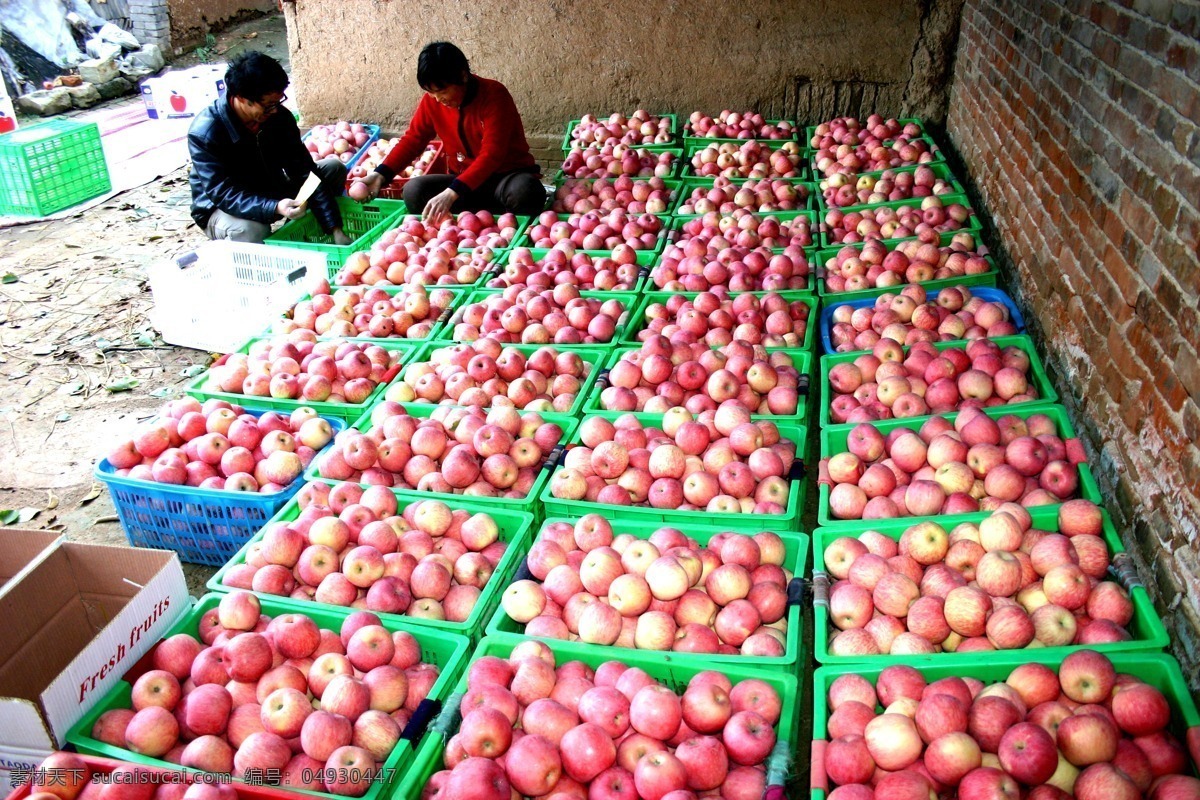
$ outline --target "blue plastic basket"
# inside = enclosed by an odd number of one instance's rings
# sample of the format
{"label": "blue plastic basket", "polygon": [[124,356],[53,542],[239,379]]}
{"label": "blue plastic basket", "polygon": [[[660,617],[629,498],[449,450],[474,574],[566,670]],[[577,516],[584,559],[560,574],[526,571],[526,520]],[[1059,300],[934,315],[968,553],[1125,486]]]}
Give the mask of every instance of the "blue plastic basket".
{"label": "blue plastic basket", "polygon": [[[369,138],[350,161],[346,162],[347,170],[353,168],[357,163],[363,157],[370,146],[379,139],[381,131],[380,126],[372,124],[363,123],[369,134]],[[311,129],[303,134],[302,141],[307,141],[311,133]]]}
{"label": "blue plastic basket", "polygon": [[[183,562],[219,566],[232,558],[306,483],[301,476],[281,492],[270,494],[245,493],[159,483],[119,476],[107,459],[102,459],[94,470],[95,477],[107,485],[129,544],[133,546],[176,551]],[[346,427],[342,420],[324,418],[329,422],[335,435]],[[246,411],[257,417],[266,412]],[[334,444],[332,440],[321,452]]]}
{"label": "blue plastic basket", "polygon": [[[849,300],[839,302],[833,299],[827,300],[820,317],[820,334],[823,351],[828,354],[835,352],[830,337],[833,324],[832,318],[836,308],[843,305],[848,305],[855,309],[873,306],[875,301],[874,297],[865,299]],[[1026,330],[1024,319],[1012,298],[1002,290],[988,287],[976,287],[969,287],[972,296],[977,296],[986,301],[1002,303],[1009,311],[1011,321],[1016,328],[1016,334],[1023,334]],[[927,302],[935,302],[938,292],[928,292]],[[897,287],[897,293],[904,287]]]}

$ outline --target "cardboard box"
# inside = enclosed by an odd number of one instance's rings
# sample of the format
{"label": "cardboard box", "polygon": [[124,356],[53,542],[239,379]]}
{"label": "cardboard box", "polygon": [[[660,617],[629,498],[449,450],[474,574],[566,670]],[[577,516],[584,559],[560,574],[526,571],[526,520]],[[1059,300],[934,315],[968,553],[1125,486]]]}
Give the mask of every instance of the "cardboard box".
{"label": "cardboard box", "polygon": [[139,88],[150,119],[175,119],[192,117],[220,96],[225,90],[224,78],[226,66],[203,65],[188,70],[172,71],[157,77],[144,80]]}
{"label": "cardboard box", "polygon": [[60,540],[0,591],[0,619],[5,622],[0,644],[0,784],[8,778],[6,767],[29,765],[64,744],[66,732],[111,689],[190,606],[191,600],[177,555],[168,551],[77,543]]}
{"label": "cardboard box", "polygon": [[0,134],[9,132],[15,130],[18,125],[12,103],[7,93],[3,80],[0,80]]}
{"label": "cardboard box", "polygon": [[62,537],[52,532],[44,531],[2,528],[0,532],[0,597],[6,592],[11,584],[15,585],[24,574],[31,570],[49,554],[54,546]]}

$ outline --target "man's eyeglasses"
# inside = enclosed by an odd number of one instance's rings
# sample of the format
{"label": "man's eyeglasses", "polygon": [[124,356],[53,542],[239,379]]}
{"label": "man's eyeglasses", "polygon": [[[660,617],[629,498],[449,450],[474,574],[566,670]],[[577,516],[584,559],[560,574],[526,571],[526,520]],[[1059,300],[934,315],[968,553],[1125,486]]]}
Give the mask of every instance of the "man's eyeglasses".
{"label": "man's eyeglasses", "polygon": [[288,99],[286,93],[284,93],[279,100],[269,103],[264,103],[261,99],[258,103],[262,109],[265,115],[272,114],[283,106],[284,102]]}

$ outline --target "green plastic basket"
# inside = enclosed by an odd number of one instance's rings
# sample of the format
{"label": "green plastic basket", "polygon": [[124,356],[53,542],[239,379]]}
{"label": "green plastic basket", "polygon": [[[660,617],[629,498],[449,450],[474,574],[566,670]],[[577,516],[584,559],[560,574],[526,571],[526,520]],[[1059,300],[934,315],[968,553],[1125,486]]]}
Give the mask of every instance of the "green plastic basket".
{"label": "green plastic basket", "polygon": [[[679,213],[679,209],[696,188],[711,188],[715,182],[715,178],[691,176],[681,179],[680,191],[677,201],[671,210],[672,216],[681,217],[700,216]],[[803,208],[795,210],[802,211],[816,211],[819,191],[815,182],[808,180],[792,178],[773,179],[799,185],[807,189],[808,195]],[[730,178],[730,182],[735,185],[742,185],[757,179],[741,178]],[[764,214],[769,213],[787,213],[782,211],[776,212],[755,212]]]}
{"label": "green plastic basket", "polygon": [[360,204],[344,196],[338,196],[336,201],[342,217],[344,233],[353,240],[349,245],[333,244],[332,235],[323,231],[315,215],[310,213],[296,220],[289,221],[265,239],[263,244],[308,250],[324,253],[331,273],[343,265],[352,253],[368,249],[405,211],[404,201],[378,200],[365,204]]}
{"label": "green plastic basket", "polygon": [[58,119],[18,129],[0,136],[0,215],[47,216],[110,191],[112,187],[98,126],[94,123],[67,119]]}
{"label": "green plastic basket", "polygon": [[[311,407],[321,416],[344,420],[348,425],[373,406],[382,395],[391,379],[406,363],[420,357],[428,341],[391,339],[380,341],[378,345],[388,350],[401,353],[400,361],[389,377],[375,387],[370,396],[362,403],[356,404],[323,402],[253,396],[203,388],[211,375],[211,369],[196,377],[185,389],[186,394],[203,402],[208,399],[216,398],[254,410],[272,410],[289,414],[300,407]],[[251,346],[262,337],[253,337],[236,352],[248,353]]]}
{"label": "green plastic basket", "polygon": [[[637,149],[643,149],[653,152],[659,152],[665,149],[672,149],[678,146],[677,142],[679,131],[677,115],[672,113],[651,114],[650,116],[670,120],[670,132],[674,140],[669,143],[635,145]],[[566,125],[564,136],[561,146],[561,150],[566,153],[572,149],[572,141],[571,134],[575,127],[581,123],[582,118],[577,118],[569,121]],[[595,115],[599,121],[602,115]],[[605,119],[609,115],[604,115]]]}
{"label": "green plastic basket", "polygon": [[[784,567],[792,572],[794,576],[789,587],[789,600],[787,614],[788,629],[784,655],[776,657],[736,655],[679,653],[667,651],[633,650],[638,653],[656,653],[664,663],[704,663],[726,665],[744,665],[767,668],[784,668],[797,674],[805,661],[802,631],[803,617],[800,600],[809,539],[805,534],[791,531],[773,531],[783,540],[786,551]],[[486,628],[485,636],[502,641],[518,641],[528,638],[523,624],[515,622],[501,608],[497,608]],[[707,528],[702,527],[690,528],[685,532],[704,547],[717,533],[730,530],[741,533],[751,534],[763,532],[743,526],[723,527],[718,524]],[[629,534],[638,539],[646,540],[662,526],[652,522],[621,521],[614,529],[614,535]],[[573,644],[583,649],[594,649],[610,655],[628,652],[632,648],[620,648],[589,644],[580,641]],[[532,578],[523,562],[514,579]],[[554,522],[574,523],[574,519],[555,518],[545,520],[542,527]],[[549,643],[563,640],[545,639]],[[540,541],[540,531],[534,542]]]}
{"label": "green plastic basket", "polygon": [[[512,238],[505,246],[491,248],[494,254],[492,261],[496,261],[500,258],[500,254],[507,253],[515,244],[521,240],[533,217],[513,214],[518,224]],[[402,213],[388,224],[380,233],[380,237],[389,230],[396,228],[409,221],[422,219],[422,214]],[[477,247],[466,247],[460,246],[457,252],[462,253],[472,252]]]}
{"label": "green plastic basket", "polygon": [[[609,360],[609,351],[603,347],[581,348],[558,351],[578,354],[582,361],[589,366],[589,373],[581,382],[580,389],[571,408],[564,412],[547,412],[554,414],[564,414],[568,417],[579,417],[584,404],[599,376],[604,372]],[[435,352],[455,345],[447,343],[440,343],[431,346],[422,354],[421,361],[410,361],[401,371],[397,379],[402,379],[407,368],[412,365],[431,361]],[[504,345],[504,349],[511,348],[527,356],[546,346],[558,350],[560,346],[552,345]],[[400,402],[404,408],[435,407],[439,405],[456,407],[460,404],[445,402],[436,404],[423,401]]]}
{"label": "green plastic basket", "polygon": [[[808,432],[805,426],[792,423],[778,422],[777,427],[782,437],[796,443],[796,457],[789,477],[789,498],[783,514],[719,514],[697,510],[675,510],[659,509],[648,506],[618,506],[582,500],[566,500],[552,497],[550,483],[552,476],[544,484],[540,497],[546,516],[576,517],[590,513],[597,513],[614,522],[649,522],[672,525],[688,532],[696,527],[756,527],[761,530],[799,531],[807,486],[805,459],[807,455]],[[568,437],[567,449],[581,443],[580,434],[576,431]]]}
{"label": "green plastic basket", "polygon": [[[509,584],[513,574],[528,552],[534,517],[529,513],[487,509],[487,513],[498,523],[499,539],[507,544],[505,552],[482,591],[470,616],[464,622],[419,618],[405,615],[376,612],[381,619],[393,622],[400,628],[412,631],[431,628],[464,636],[474,642],[482,636],[484,625],[499,605],[501,589]],[[267,528],[275,524],[294,521],[301,511],[295,497],[207,581],[206,587],[210,592],[227,593],[235,590],[222,583],[230,569],[245,562],[251,545],[262,540]],[[312,609],[332,609],[349,613],[351,609],[290,597],[283,597],[254,591],[261,599],[275,601],[281,606],[306,614]],[[398,496],[398,513],[421,499]],[[451,503],[452,508],[464,508],[470,511],[476,511],[469,502]]]}
{"label": "green plastic basket", "polygon": [[[616,292],[593,290],[580,291],[581,298],[592,298],[604,301],[612,299],[621,302],[625,309],[616,324],[611,342],[597,343],[563,344],[551,342],[547,344],[563,350],[597,349],[610,350],[616,344],[621,342],[626,328],[632,318],[632,312],[637,295],[627,291]],[[479,288],[474,291],[471,296],[462,302],[439,331],[435,340],[442,343],[464,341],[454,338],[454,329],[462,319],[466,307],[483,302],[489,297],[503,294],[504,289]]]}
{"label": "green plastic basket", "polygon": [[[936,195],[946,206],[957,203],[973,210],[971,215],[962,228],[950,233],[964,232],[973,233],[977,240],[981,239],[980,233],[983,227],[981,218],[966,195],[959,193]],[[903,206],[915,207],[919,209],[924,198],[913,198],[908,200],[892,201],[871,205],[863,205],[838,207],[845,214],[867,211],[875,211],[885,208],[897,209]],[[825,249],[838,248],[847,243],[833,242],[826,225],[822,220],[820,236],[821,247]],[[908,237],[895,237],[880,240],[886,245],[890,246],[894,244],[920,238],[915,235]]]}
{"label": "green plastic basket", "polygon": [[[671,217],[667,214],[655,215],[659,220],[664,222],[663,230],[658,235],[655,246],[651,248],[641,248],[635,251],[640,254],[647,253],[657,257],[666,246]],[[550,248],[535,248],[532,240],[530,231],[533,226],[532,222],[523,228],[519,237],[514,239],[513,248],[521,247],[540,252]],[[580,248],[575,251],[596,258],[612,256],[613,250],[604,249],[592,250]],[[563,221],[571,215],[559,213],[555,215],[559,221]]]}
{"label": "green plastic basket", "polygon": [[[1200,715],[1178,662],[1171,656],[1163,654],[1116,653],[1109,656],[1116,671],[1132,675],[1162,692],[1171,706],[1171,723],[1169,727],[1182,743],[1200,726]],[[813,728],[811,762],[811,800],[824,800],[829,790],[829,780],[824,767],[824,759],[830,712],[827,700],[829,687],[840,675],[857,674],[875,684],[884,666],[856,665],[828,666],[815,670],[813,682]],[[1005,680],[1014,668],[1015,664],[994,662],[986,653],[968,663],[912,664],[930,682],[947,677],[974,677],[988,684]],[[1057,672],[1062,659],[1047,650],[1034,650],[1024,660],[1029,663],[1042,664]]]}
{"label": "green plastic basket", "polygon": [[[803,247],[807,255],[819,248],[820,230],[819,218],[817,212],[810,210],[798,210],[794,211],[754,212],[760,218],[772,217],[781,222],[790,221],[802,216],[808,220],[813,243]],[[705,216],[699,213],[690,215],[675,215],[667,227],[669,243],[675,244],[680,240],[681,232],[684,225],[690,221]],[[772,248],[772,253],[781,253],[787,248]],[[733,216],[730,214],[722,214],[721,216]]]}
{"label": "green plastic basket", "polygon": [[[345,337],[322,335],[317,336],[318,340],[343,339],[350,341],[384,345],[396,342],[421,342],[432,341],[450,316],[473,292],[475,286],[441,285],[426,286],[427,292],[442,290],[450,291],[454,296],[453,300],[436,321],[426,337],[420,338],[396,337],[378,338],[367,336]],[[392,297],[410,290],[407,286],[358,286],[356,287],[330,287],[333,293],[340,289],[349,289],[363,293],[376,287]],[[285,319],[290,319],[294,305],[262,334],[263,338],[275,335],[276,328]],[[307,294],[297,302],[311,301],[313,295]]]}
{"label": "green plastic basket", "polygon": [[[678,202],[681,195],[681,190],[684,180],[677,178],[663,178],[663,183],[671,192],[666,211],[651,215],[664,218],[673,216],[673,211]],[[594,178],[581,178],[579,179],[564,179],[563,185],[569,180],[578,183],[585,183],[589,185],[600,179]],[[648,181],[650,178],[637,178],[636,181]],[[611,183],[617,178],[605,178]],[[555,212],[560,215],[571,212]]]}
{"label": "green plastic basket", "polygon": [[[388,776],[403,774],[412,765],[417,748],[431,718],[437,715],[450,696],[451,690],[464,671],[470,642],[461,635],[426,629],[411,629],[421,646],[422,661],[439,667],[440,674],[422,707],[418,709],[400,741],[387,759],[380,766],[381,773]],[[122,681],[75,724],[65,738],[79,753],[116,759],[126,762],[195,773],[201,772],[110,745],[92,737],[91,732],[96,721],[105,711],[131,707],[132,684]],[[197,601],[196,605],[177,622],[164,638],[183,632],[199,639],[199,624],[204,613],[217,607],[223,595],[209,594]],[[343,620],[353,610],[314,606],[302,610],[323,629],[340,631]],[[294,608],[283,605],[270,598],[261,601],[262,613],[271,616],[295,612]],[[377,800],[385,795],[389,781],[374,781],[362,798],[366,800]],[[296,789],[288,789],[298,794],[324,798],[336,798],[340,795]],[[383,627],[392,632],[403,629],[390,620],[382,620]]]}
{"label": "green plastic basket", "polygon": [[[399,488],[392,490],[403,500],[431,498],[441,500],[450,505],[468,504],[480,511],[505,510],[530,513],[537,522],[543,517],[539,496],[549,479],[557,458],[553,450],[542,466],[534,483],[526,497],[517,499],[499,497],[471,496],[453,493],[445,493]],[[558,424],[564,431],[559,446],[571,440],[579,421],[569,415],[539,412],[545,421]],[[329,484],[338,483],[330,479],[322,478],[318,473],[319,459],[314,458],[302,476],[306,482],[320,481]],[[413,406],[406,408],[406,412],[410,417],[429,418],[438,406]],[[370,409],[351,425],[357,432],[370,430]],[[365,488],[370,484],[359,484]]]}
{"label": "green plastic basket", "polygon": [[[588,393],[581,411],[583,418],[598,416],[606,419],[613,420],[630,413],[645,424],[661,425],[664,414],[652,412],[626,412],[601,408],[601,393],[608,387],[607,372],[626,354],[640,350],[638,346],[623,346],[614,350],[608,359],[603,375],[599,377]],[[809,412],[808,396],[809,388],[807,384],[800,389],[796,414],[786,415],[752,414],[752,420],[768,420],[806,425]],[[808,351],[800,348],[767,348],[768,354],[781,352],[789,356],[801,377],[806,378],[811,374],[813,357]]]}
{"label": "green plastic basket", "polygon": [[[818,294],[823,298],[830,298],[822,303],[838,303],[877,297],[881,294],[901,291],[907,284],[850,291],[834,292],[829,291],[824,277],[826,269],[824,264],[842,249],[848,246],[861,251],[865,243],[859,242],[838,245],[834,247],[819,249],[810,261],[817,278]],[[998,267],[991,255],[984,255],[985,259],[991,267],[987,273],[957,276],[920,282],[916,284],[923,287],[930,293],[959,285],[996,287],[999,276]],[[948,246],[957,233],[970,233],[975,236],[978,245],[980,241],[978,231],[959,231],[941,235],[938,246]],[[890,246],[886,249],[890,252],[895,248]]]}
{"label": "green plastic basket", "polygon": [[[782,791],[788,764],[799,741],[801,689],[795,676],[782,671],[731,665],[721,670],[734,683],[747,679],[759,679],[775,688],[782,702],[780,718],[776,726],[777,744],[768,762],[767,784]],[[593,669],[610,660],[618,660],[629,666],[642,669],[653,678],[681,694],[692,677],[705,670],[705,665],[697,663],[687,664],[662,658],[660,654],[634,650],[594,649],[567,642],[547,641],[547,645],[555,655],[557,665],[570,660],[581,661]],[[446,742],[458,729],[462,718],[454,704],[467,692],[467,678],[465,673],[455,688],[455,692],[418,752],[414,765],[403,778],[394,794],[395,800],[416,800],[431,776],[444,767],[443,756]],[[486,636],[476,649],[471,662],[486,656],[508,657],[517,644],[517,640],[498,641]]]}
{"label": "green plastic basket", "polygon": [[[1064,408],[1059,405],[1046,404],[1025,406],[1019,409],[1012,409],[1002,406],[983,409],[983,413],[994,419],[1010,414],[1025,419],[1035,414],[1045,414],[1055,421],[1059,436],[1064,440],[1077,437]],[[855,426],[851,424],[827,426],[820,433],[822,460],[838,453],[847,451],[848,436]],[[818,486],[818,525],[822,527],[836,527],[843,530],[849,526],[862,528],[863,520],[842,520],[833,518],[829,506],[830,485],[822,484]],[[1084,462],[1077,465],[1078,471],[1078,487],[1077,496],[1098,503],[1102,503],[1102,495],[1088,464]],[[916,431],[921,425],[898,419],[869,422],[884,435],[897,428],[906,427]],[[929,516],[944,526],[953,526],[969,518],[970,514]],[[939,415],[952,422],[957,418],[958,412]],[[904,517],[899,519],[914,521],[921,518]],[[1057,509],[1060,504],[1051,504],[1046,508]]]}
{"label": "green plastic basket", "polygon": [[[633,148],[637,150],[645,150],[648,154],[658,155],[665,152],[674,154],[675,158],[670,175],[661,177],[668,178],[679,178],[684,168],[684,149],[679,146],[660,146],[652,148]],[[565,180],[573,178],[564,174],[560,167],[552,177],[552,182],[556,188],[562,185]],[[615,178],[620,176],[610,175],[605,177]]]}
{"label": "green plastic basket", "polygon": [[[804,138],[803,143],[809,150],[816,150],[811,146],[811,141],[816,132],[817,125],[811,125],[804,128]],[[913,123],[921,127],[923,136],[927,135],[925,122],[918,118],[897,118],[897,121],[902,127],[908,124]]]}
{"label": "green plastic basket", "polygon": [[[964,187],[946,163],[942,162],[933,162],[928,164],[891,168],[892,173],[912,173],[921,167],[927,167],[933,171],[935,177],[947,182],[952,188],[951,194],[961,195],[966,193]],[[831,205],[827,202],[823,193],[820,189],[820,180],[815,181],[818,188],[816,192],[818,209],[822,214],[833,208],[847,208],[851,207],[864,208],[871,208],[878,204],[857,205],[844,207]],[[862,174],[872,177],[880,177],[885,170]],[[909,202],[922,199],[920,198],[910,198]],[[863,175],[856,175],[855,180]]]}
{"label": "green plastic basket", "polygon": [[[693,300],[701,293],[697,292],[672,292],[653,289],[648,285],[641,300],[634,308],[620,341],[621,345],[640,344],[637,335],[647,327],[646,308],[655,303],[665,303],[672,297],[679,295],[687,299]],[[790,303],[801,302],[810,307],[806,325],[803,343],[800,349],[815,351],[817,326],[819,317],[817,297],[807,290],[780,290],[772,292],[759,290],[749,293],[760,297],[773,293],[779,295]],[[740,293],[730,293],[730,299],[735,296]]]}
{"label": "green plastic basket", "polygon": [[[1108,653],[1161,651],[1169,644],[1168,635],[1147,591],[1137,578],[1135,571],[1118,569],[1116,565],[1129,560],[1109,515],[1103,513],[1103,536],[1114,562],[1109,573],[1129,591],[1135,614],[1127,628],[1132,637],[1131,641],[1097,644],[994,651],[985,654],[945,652],[929,655],[885,655],[839,656],[829,654],[828,647],[831,631],[827,599],[814,601],[814,654],[818,663],[833,665],[864,663],[877,668],[894,664],[974,664],[983,656],[990,662],[1018,664],[1027,661],[1030,654],[1063,657],[1076,650],[1086,647]],[[898,518],[862,522],[854,528],[818,528],[813,535],[814,560],[813,567],[814,575],[824,572],[824,549],[837,538],[856,535],[867,530],[877,531],[898,541],[906,529],[924,520],[942,521],[937,518]],[[1059,531],[1057,507],[1037,507],[1029,509],[1034,529],[1055,532]],[[964,516],[962,521],[976,524],[991,515],[984,512]]]}
{"label": "green plastic basket", "polygon": [[[914,164],[907,164],[903,166],[922,166],[937,163],[942,164],[946,162],[945,155],[936,141],[930,135],[926,134],[921,136],[913,137],[908,142],[923,142],[928,146],[933,158],[929,162]],[[816,150],[809,147],[807,151],[811,156],[808,163],[815,180],[820,181],[826,177],[817,167]],[[885,170],[874,170],[865,172],[854,173],[855,177],[865,174],[870,175],[876,175]],[[895,142],[894,139],[887,142]]]}
{"label": "green plastic basket", "polygon": [[[740,146],[751,139],[697,139],[693,137],[685,137],[683,166],[679,174],[682,178],[714,179],[718,176],[707,176],[699,175],[695,172],[692,162],[692,157],[712,145],[730,143]],[[792,179],[810,182],[814,180],[814,171],[806,150],[802,147],[798,153],[797,174]],[[776,140],[759,139],[757,141],[770,151],[781,149],[783,145],[797,140],[780,139]]]}
{"label": "green plastic basket", "polygon": [[[1030,358],[1029,384],[1038,391],[1038,399],[1025,403],[1006,404],[998,407],[1013,411],[1028,407],[1057,403],[1060,397],[1047,375],[1032,339],[1025,335],[995,337],[989,340],[1001,348],[1015,347],[1027,354]],[[820,362],[820,425],[824,427],[833,424],[830,417],[833,392],[829,380],[830,369],[839,364],[851,363],[864,353],[859,352],[821,356]],[[968,344],[960,340],[932,343],[939,352],[956,348],[965,350]],[[931,414],[905,418],[910,423],[919,424],[935,415]],[[902,347],[906,355],[912,347]]]}
{"label": "green plastic basket", "polygon": [[[701,149],[712,143],[730,143],[741,144],[749,139],[696,136],[692,131],[690,121],[685,122],[681,131],[683,144],[690,156],[697,148]],[[800,129],[795,120],[779,119],[764,119],[765,124],[777,125],[782,122],[789,122],[796,134],[789,138],[779,139],[760,139],[760,141],[767,143],[777,142],[781,144],[791,141],[798,141],[798,136]],[[799,143],[806,146],[805,142]]]}

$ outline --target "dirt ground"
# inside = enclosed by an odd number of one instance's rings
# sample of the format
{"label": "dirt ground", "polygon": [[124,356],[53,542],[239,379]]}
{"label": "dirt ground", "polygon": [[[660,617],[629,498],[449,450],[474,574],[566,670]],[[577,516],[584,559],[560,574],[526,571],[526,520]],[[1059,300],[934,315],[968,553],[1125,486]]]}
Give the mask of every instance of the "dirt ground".
{"label": "dirt ground", "polygon": [[[17,511],[24,520],[21,527],[59,530],[73,540],[120,545],[127,542],[106,489],[92,476],[95,463],[116,440],[153,414],[166,398],[178,395],[194,369],[208,365],[212,354],[165,344],[155,333],[147,316],[153,304],[145,267],[153,262],[170,259],[205,240],[190,218],[187,166],[157,181],[126,192],[70,218],[0,230],[0,509]],[[218,35],[210,54],[192,52],[174,61],[176,67],[189,67],[203,60],[224,61],[246,48],[260,49],[287,63],[286,30],[280,14],[243,22]],[[214,569],[185,564],[190,591],[198,597]],[[136,381],[135,387],[122,391],[112,390]]]}

